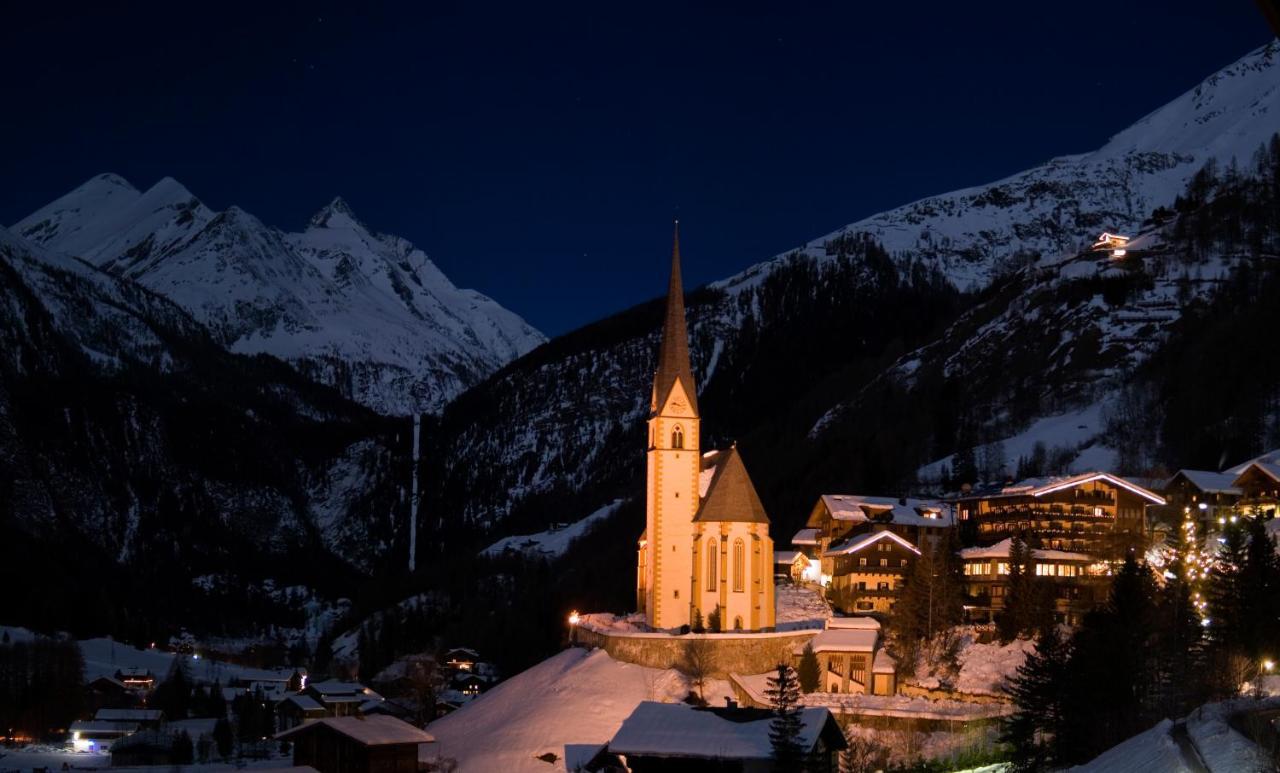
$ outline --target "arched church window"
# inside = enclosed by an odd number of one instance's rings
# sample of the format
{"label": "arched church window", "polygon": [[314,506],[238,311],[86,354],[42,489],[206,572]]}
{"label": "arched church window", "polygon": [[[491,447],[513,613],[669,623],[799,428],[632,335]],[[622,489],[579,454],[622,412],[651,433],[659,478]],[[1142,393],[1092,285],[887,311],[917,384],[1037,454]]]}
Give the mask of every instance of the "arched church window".
{"label": "arched church window", "polygon": [[714,586],[717,581],[718,555],[717,544],[714,539],[708,543],[707,552],[707,585],[708,589],[714,589]]}
{"label": "arched church window", "polygon": [[671,447],[674,449],[683,449],[684,445],[684,434],[682,428],[677,425],[674,429],[672,433]]}
{"label": "arched church window", "polygon": [[736,592],[743,592],[745,585],[745,546],[741,538],[734,541],[733,550],[733,590]]}

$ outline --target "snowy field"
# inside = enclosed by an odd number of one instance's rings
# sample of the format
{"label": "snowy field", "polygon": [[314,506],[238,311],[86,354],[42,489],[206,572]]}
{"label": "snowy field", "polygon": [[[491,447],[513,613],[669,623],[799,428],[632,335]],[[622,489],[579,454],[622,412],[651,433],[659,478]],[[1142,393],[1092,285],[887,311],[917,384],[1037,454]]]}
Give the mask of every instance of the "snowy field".
{"label": "snowy field", "polygon": [[957,656],[958,670],[949,673],[935,664],[940,660],[922,655],[911,683],[925,688],[936,689],[946,686],[958,692],[972,694],[1004,697],[1003,685],[1014,676],[1029,654],[1034,651],[1034,642],[1024,639],[1018,639],[1006,645],[997,642],[977,643],[977,632],[971,625],[957,629],[963,639]]}
{"label": "snowy field", "polygon": [[[558,654],[494,687],[471,703],[427,726],[427,730],[438,740],[423,747],[429,759],[454,758],[459,764],[458,771],[500,771],[504,773],[567,771],[584,762],[609,740],[641,701],[679,702],[691,690],[687,677],[675,670],[653,669],[615,661],[605,651],[573,648]],[[731,692],[726,681],[710,680],[703,691],[708,703],[722,705]],[[555,762],[549,764],[538,756],[555,755]]]}
{"label": "snowy field", "polygon": [[495,557],[510,552],[524,553],[529,556],[551,559],[560,557],[566,552],[573,541],[584,534],[596,523],[607,518],[619,509],[625,500],[617,499],[578,521],[559,529],[549,530],[533,534],[506,537],[497,541],[481,552],[482,556]]}
{"label": "snowy field", "polygon": [[234,763],[212,763],[176,766],[126,767],[111,768],[109,754],[76,752],[48,745],[35,745],[16,749],[0,749],[0,773],[14,773],[42,768],[53,771],[62,770],[64,764],[71,770],[110,770],[120,773],[129,773],[133,771],[180,771],[186,773],[210,773],[246,769],[253,770],[259,773],[268,773],[272,771],[300,773],[314,770],[308,767],[293,767],[290,757],[250,761],[241,760]]}
{"label": "snowy field", "polygon": [[[176,658],[183,658],[192,677],[197,680],[210,682],[219,681],[224,685],[233,678],[266,679],[292,673],[292,669],[274,671],[243,666],[198,656],[181,655],[157,649],[140,649],[105,637],[78,641],[84,661],[86,682],[105,676],[114,676],[117,670],[137,669],[148,670],[160,681],[167,674]],[[35,635],[26,628],[0,626],[0,632],[8,633],[11,641],[30,641]]]}
{"label": "snowy field", "polygon": [[777,585],[775,592],[776,627],[778,631],[802,630],[817,628],[825,628],[827,620],[832,617],[832,610],[818,590],[807,587],[792,585]]}

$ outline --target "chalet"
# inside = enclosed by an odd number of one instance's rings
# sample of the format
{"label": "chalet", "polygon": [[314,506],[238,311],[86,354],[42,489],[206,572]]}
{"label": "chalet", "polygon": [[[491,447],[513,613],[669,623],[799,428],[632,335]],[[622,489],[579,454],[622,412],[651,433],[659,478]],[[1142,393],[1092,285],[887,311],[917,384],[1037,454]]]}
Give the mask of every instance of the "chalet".
{"label": "chalet", "polygon": [[[1054,590],[1056,621],[1077,626],[1082,615],[1106,599],[1110,583],[1111,565],[1088,554],[1051,549],[1032,549],[1033,575],[1050,582]],[[966,610],[972,619],[991,619],[1004,608],[1004,600],[1008,592],[1009,558],[1013,542],[1010,537],[990,546],[967,548],[960,551],[968,601]]]}
{"label": "chalet", "polygon": [[366,717],[346,716],[313,720],[278,734],[276,738],[293,743],[293,765],[309,766],[320,773],[416,773],[418,769],[418,753],[420,744],[433,742],[434,738],[426,732],[395,717],[378,715]]}
{"label": "chalet", "polygon": [[132,708],[140,702],[139,694],[119,680],[111,676],[103,675],[93,680],[86,685],[86,697],[88,705],[95,710],[102,708]]}
{"label": "chalet", "polygon": [[155,675],[149,670],[135,667],[133,668],[120,669],[115,672],[114,678],[130,689],[145,692],[152,690],[155,686],[156,680]]}
{"label": "chalet", "polygon": [[993,545],[1018,534],[1030,543],[1042,548],[1083,553],[1106,560],[1120,560],[1128,550],[1143,548],[1146,534],[1146,506],[1167,504],[1161,496],[1123,478],[1104,472],[1095,471],[1071,476],[1031,479],[989,490],[970,490],[959,495],[954,501],[959,525],[970,527],[979,545]]}
{"label": "chalet", "polygon": [[834,607],[847,613],[888,615],[892,610],[904,581],[921,550],[893,531],[880,530],[860,533],[829,545],[822,557],[823,576],[830,579],[826,587],[827,600]]}
{"label": "chalet", "polygon": [[1232,485],[1240,491],[1237,507],[1239,513],[1245,515],[1260,515],[1268,519],[1275,517],[1280,506],[1280,449],[1255,458],[1224,471],[1227,474],[1235,476]]}
{"label": "chalet", "polygon": [[951,506],[943,502],[932,500],[852,495],[829,494],[821,496],[813,508],[804,528],[793,537],[792,543],[795,548],[813,539],[814,552],[811,557],[821,557],[834,544],[868,531],[885,530],[892,532],[921,548],[931,549],[945,539],[953,523]]}
{"label": "chalet", "polygon": [[95,721],[112,722],[120,722],[137,724],[141,729],[158,729],[164,721],[164,714],[162,710],[156,709],[148,709],[128,708],[124,709],[110,708],[98,709],[94,717]]}
{"label": "chalet", "polygon": [[276,713],[278,728],[283,731],[302,724],[307,720],[324,718],[329,715],[324,705],[311,696],[304,694],[294,694],[281,699],[276,705]]}
{"label": "chalet", "polygon": [[819,545],[819,529],[807,527],[799,530],[792,538],[791,544],[794,549],[803,554],[812,561],[816,561],[820,558]]}
{"label": "chalet", "polygon": [[1237,476],[1228,473],[1187,469],[1181,469],[1161,485],[1161,493],[1166,500],[1166,506],[1157,510],[1169,526],[1179,527],[1184,517],[1191,516],[1197,523],[1201,535],[1216,531],[1220,519],[1225,519],[1234,514],[1243,492],[1233,484]]}
{"label": "chalet", "polygon": [[310,697],[323,706],[327,715],[331,717],[340,717],[358,714],[367,703],[382,700],[382,696],[370,689],[358,683],[330,680],[326,681],[309,683],[302,694]]}
{"label": "chalet", "polygon": [[72,750],[79,752],[102,752],[110,748],[115,742],[140,730],[140,725],[135,722],[103,720],[76,720],[69,728]]}
{"label": "chalet", "polygon": [[[610,758],[619,762],[625,759],[625,768],[636,773],[651,771],[740,771],[744,773],[765,773],[775,768],[769,730],[774,713],[766,709],[729,706],[722,708],[699,708],[680,703],[673,704],[643,701],[624,721],[602,752],[588,768],[607,769],[601,761]],[[843,733],[827,708],[802,708],[801,713],[802,728],[798,742],[807,758],[803,769],[817,773],[832,773],[838,769],[837,756],[848,745]]]}
{"label": "chalet", "polygon": [[805,572],[809,565],[809,558],[803,553],[797,550],[774,550],[775,578],[781,581],[792,582],[801,582],[804,578]]}
{"label": "chalet", "polygon": [[1092,245],[1091,250],[1097,252],[1109,252],[1112,257],[1117,258],[1124,257],[1127,253],[1128,245],[1130,241],[1130,237],[1107,232],[1103,232]]}
{"label": "chalet", "polygon": [[464,647],[459,647],[448,650],[445,655],[445,666],[451,669],[462,671],[473,671],[480,658],[479,653],[472,649]]}

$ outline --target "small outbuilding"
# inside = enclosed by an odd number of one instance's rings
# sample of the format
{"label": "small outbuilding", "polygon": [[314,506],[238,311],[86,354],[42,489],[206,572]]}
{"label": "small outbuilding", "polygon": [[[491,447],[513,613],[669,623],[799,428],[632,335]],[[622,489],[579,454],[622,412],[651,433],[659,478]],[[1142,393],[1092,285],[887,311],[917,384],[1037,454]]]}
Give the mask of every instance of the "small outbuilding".
{"label": "small outbuilding", "polygon": [[310,766],[320,773],[417,773],[419,744],[433,742],[433,736],[406,722],[390,716],[377,715],[365,717],[355,716],[331,717],[310,721],[276,735],[278,739],[290,741],[293,745],[293,765]]}

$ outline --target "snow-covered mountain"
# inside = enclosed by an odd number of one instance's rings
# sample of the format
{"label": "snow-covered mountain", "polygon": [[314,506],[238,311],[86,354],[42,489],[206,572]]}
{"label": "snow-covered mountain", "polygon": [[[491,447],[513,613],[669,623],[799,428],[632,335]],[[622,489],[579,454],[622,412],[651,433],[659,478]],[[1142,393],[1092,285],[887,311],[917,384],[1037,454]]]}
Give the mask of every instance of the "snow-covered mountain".
{"label": "snow-covered mountain", "polygon": [[[952,453],[966,430],[975,442],[1018,435],[1037,419],[1093,407],[1163,342],[1165,330],[1180,318],[1181,292],[1207,292],[1236,266],[1235,254],[1204,254],[1189,266],[1180,245],[1154,255],[1144,268],[1117,274],[1081,252],[1105,229],[1139,235],[1156,208],[1171,207],[1206,161],[1247,166],[1280,126],[1280,45],[1273,43],[1250,53],[1087,154],[1059,158],[995,183],[930,198],[858,221],[690,295],[688,306],[691,345],[704,411],[704,430],[715,441],[738,437],[763,496],[800,510],[815,491],[850,486],[898,487],[912,471]],[[646,305],[560,338],[466,396],[447,411],[439,451],[444,492],[435,508],[496,529],[510,513],[522,518],[568,493],[593,492],[601,504],[632,487],[660,314]],[[1086,445],[1098,432],[1096,425],[1074,445]],[[665,277],[654,276],[655,294]]]}
{"label": "snow-covered mountain", "polygon": [[104,173],[14,224],[13,232],[52,251],[79,257],[113,274],[131,279],[185,307],[235,353],[268,353],[288,360],[309,376],[384,414],[436,411],[456,394],[546,340],[516,315],[478,292],[455,287],[421,250],[399,237],[375,233],[358,220],[344,201],[336,199],[313,216],[302,233],[283,233],[235,206],[216,213],[170,177],[141,192],[118,176]]}
{"label": "snow-covered mountain", "polygon": [[[1243,164],[1280,126],[1280,41],[1273,41],[1217,72],[1186,93],[1113,136],[1107,144],[1093,152],[1056,158],[1039,166],[992,183],[930,197],[863,219],[796,248],[813,256],[829,255],[830,245],[846,235],[868,234],[901,260],[918,259],[937,266],[962,291],[985,287],[993,277],[1038,255],[1051,256],[1079,251],[1100,231],[1135,231],[1156,207],[1169,205],[1194,173],[1212,158],[1226,165],[1235,157]],[[712,285],[732,291],[759,280],[794,250]],[[1098,121],[1107,121],[1105,108],[1099,111]]]}

